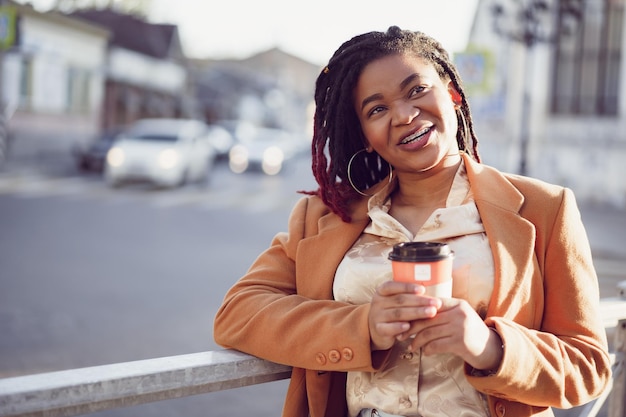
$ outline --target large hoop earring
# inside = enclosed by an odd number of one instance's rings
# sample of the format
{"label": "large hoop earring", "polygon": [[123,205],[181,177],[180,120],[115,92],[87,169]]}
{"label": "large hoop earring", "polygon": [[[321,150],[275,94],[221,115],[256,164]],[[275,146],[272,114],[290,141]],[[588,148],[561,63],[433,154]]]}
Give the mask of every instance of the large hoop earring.
{"label": "large hoop earring", "polygon": [[463,146],[464,148],[462,150],[468,151],[468,144],[469,146],[468,140],[470,137],[470,131],[463,111],[461,107],[459,107],[458,111],[463,126],[463,130],[461,134],[462,136],[463,142]]}
{"label": "large hoop earring", "polygon": [[[353,189],[359,194],[366,197],[371,197],[375,194],[369,194],[365,193],[360,190],[355,186],[351,177],[351,166],[353,162],[354,158],[362,152],[367,151],[367,149],[365,148],[360,150],[353,154],[348,163],[347,168],[347,176],[350,184]],[[389,168],[389,175],[388,184],[392,182],[393,174],[392,165],[387,161]]]}

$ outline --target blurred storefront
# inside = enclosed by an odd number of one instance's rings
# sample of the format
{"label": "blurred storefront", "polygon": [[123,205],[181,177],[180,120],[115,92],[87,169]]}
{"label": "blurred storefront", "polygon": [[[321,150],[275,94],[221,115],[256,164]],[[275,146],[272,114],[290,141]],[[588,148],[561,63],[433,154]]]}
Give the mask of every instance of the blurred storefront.
{"label": "blurred storefront", "polygon": [[99,130],[105,79],[103,69],[105,65],[107,48],[110,32],[104,28],[55,13],[41,13],[28,6],[5,2],[5,6],[15,11],[15,40],[4,52],[2,59],[2,97],[8,122],[10,142],[9,158],[36,157],[44,153],[53,153],[63,148],[72,136],[86,135]]}
{"label": "blurred storefront", "polygon": [[102,10],[85,10],[73,12],[72,16],[107,28],[112,34],[109,45],[106,69],[106,82],[102,121],[102,129],[109,129],[129,124],[138,119],[148,117],[193,117],[195,111],[191,81],[188,74],[187,61],[180,42],[176,25],[148,23],[141,18],[107,9]]}
{"label": "blurred storefront", "polygon": [[2,94],[6,107],[10,140],[8,160],[36,161],[52,157],[68,157],[72,146],[89,141],[100,132],[123,126],[143,117],[194,117],[195,103],[185,57],[178,36],[177,26],[147,23],[140,18],[106,9],[77,11],[69,15],[54,11],[40,12],[27,5],[11,4],[16,16],[16,36],[12,46],[4,51],[2,62]]}
{"label": "blurred storefront", "polygon": [[502,0],[480,0],[469,39],[468,50],[456,57],[462,77],[466,79],[476,126],[481,144],[480,151],[485,161],[509,172],[519,172],[572,188],[580,199],[626,207],[626,104],[622,98],[626,96],[626,67],[622,59],[625,54],[624,0],[550,0],[535,2],[517,2]]}

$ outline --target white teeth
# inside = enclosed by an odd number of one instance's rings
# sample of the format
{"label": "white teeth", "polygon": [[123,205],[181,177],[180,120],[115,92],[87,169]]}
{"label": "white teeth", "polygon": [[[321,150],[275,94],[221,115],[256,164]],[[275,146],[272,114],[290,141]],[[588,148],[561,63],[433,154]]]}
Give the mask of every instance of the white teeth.
{"label": "white teeth", "polygon": [[431,127],[427,128],[417,132],[401,141],[401,144],[406,144],[414,141],[418,139],[430,131]]}

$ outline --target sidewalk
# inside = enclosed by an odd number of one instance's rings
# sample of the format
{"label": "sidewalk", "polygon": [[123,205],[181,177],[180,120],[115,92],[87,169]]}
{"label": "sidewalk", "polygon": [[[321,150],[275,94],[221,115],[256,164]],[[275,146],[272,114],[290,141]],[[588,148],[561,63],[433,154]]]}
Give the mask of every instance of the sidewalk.
{"label": "sidewalk", "polygon": [[606,205],[601,205],[585,202],[579,202],[580,211],[589,238],[599,282],[601,297],[611,297],[617,294],[616,286],[620,282],[626,280],[626,210]]}
{"label": "sidewalk", "polygon": [[586,202],[579,202],[579,206],[584,224],[586,228],[594,255],[609,258],[620,259],[626,261],[626,208],[622,209],[614,207]]}

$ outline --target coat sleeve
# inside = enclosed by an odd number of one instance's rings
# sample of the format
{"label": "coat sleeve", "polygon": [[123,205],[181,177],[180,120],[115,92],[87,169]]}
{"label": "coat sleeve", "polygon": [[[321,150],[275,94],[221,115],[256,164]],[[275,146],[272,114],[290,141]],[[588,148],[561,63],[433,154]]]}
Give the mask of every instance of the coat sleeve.
{"label": "coat sleeve", "polygon": [[295,264],[299,243],[317,222],[317,214],[308,212],[309,198],[303,198],[296,205],[289,219],[288,233],[281,233],[275,236],[269,248],[258,257],[246,274],[227,293],[214,321],[214,337],[216,342],[224,347],[239,350],[275,362],[306,369],[340,371],[354,370],[373,371],[378,365],[378,353],[371,354],[368,322],[369,304],[356,306],[332,300],[312,299],[298,293]]}
{"label": "coat sleeve", "polygon": [[543,310],[537,318],[537,326],[526,326],[513,319],[498,317],[488,317],[485,323],[496,328],[504,343],[504,356],[500,368],[495,375],[484,377],[472,376],[468,368],[468,379],[477,389],[494,397],[540,407],[568,408],[586,403],[600,395],[607,386],[611,376],[605,329],[602,324],[599,309],[599,289],[588,240],[574,196],[570,190],[564,189],[560,194],[560,204],[554,205],[558,208],[552,216],[547,208],[539,206],[545,212],[533,219],[538,235],[535,249],[538,269],[542,271],[541,281],[534,282],[534,286],[539,288],[538,298],[543,297]]}

